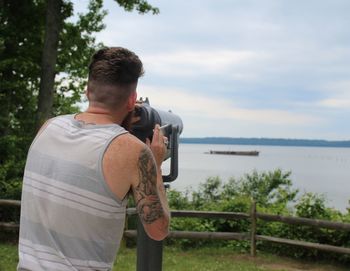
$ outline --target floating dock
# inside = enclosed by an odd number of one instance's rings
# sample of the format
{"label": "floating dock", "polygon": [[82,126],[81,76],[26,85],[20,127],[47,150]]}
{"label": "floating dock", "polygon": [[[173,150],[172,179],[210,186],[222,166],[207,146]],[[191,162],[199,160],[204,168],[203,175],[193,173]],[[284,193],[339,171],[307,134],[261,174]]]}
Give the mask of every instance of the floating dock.
{"label": "floating dock", "polygon": [[253,156],[257,156],[259,155],[259,151],[220,151],[210,150],[210,151],[206,153],[210,154],[214,154],[231,155],[240,155]]}

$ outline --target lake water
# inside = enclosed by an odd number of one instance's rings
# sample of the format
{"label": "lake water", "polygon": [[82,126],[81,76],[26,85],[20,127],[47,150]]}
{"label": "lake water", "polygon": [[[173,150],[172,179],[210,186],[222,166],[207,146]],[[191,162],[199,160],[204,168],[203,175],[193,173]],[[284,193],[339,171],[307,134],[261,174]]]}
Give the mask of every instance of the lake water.
{"label": "lake water", "polygon": [[[177,179],[171,183],[171,187],[180,191],[184,191],[188,188],[196,189],[200,183],[205,181],[208,177],[219,176],[225,182],[231,177],[239,178],[245,174],[251,172],[255,169],[259,171],[269,171],[279,169],[292,172],[291,177],[294,187],[299,189],[300,195],[306,192],[311,192],[325,194],[327,199],[327,206],[333,207],[344,212],[349,205],[350,193],[350,148],[301,147],[258,146],[236,145],[218,145],[196,144],[180,144],[179,149],[179,174]],[[205,154],[211,150],[238,151],[247,151],[256,150],[260,152],[259,156],[221,155],[217,155]],[[165,171],[168,169],[165,164]]]}

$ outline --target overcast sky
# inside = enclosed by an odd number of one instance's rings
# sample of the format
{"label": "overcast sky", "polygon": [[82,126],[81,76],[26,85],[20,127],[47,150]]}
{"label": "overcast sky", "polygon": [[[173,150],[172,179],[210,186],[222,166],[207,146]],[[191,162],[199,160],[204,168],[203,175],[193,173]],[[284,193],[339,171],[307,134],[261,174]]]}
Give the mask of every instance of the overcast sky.
{"label": "overcast sky", "polygon": [[[201,137],[212,136],[245,137],[300,138],[315,139],[350,140],[350,0],[298,0],[294,1],[284,0],[153,0],[147,1],[161,10],[159,15],[140,15],[136,12],[127,13],[111,0],[105,0],[105,8],[109,13],[105,19],[106,29],[96,35],[97,40],[108,46],[121,46],[133,50],[144,63],[146,74],[139,82],[138,91],[139,96],[148,97],[153,107],[165,110],[170,109],[181,117],[184,123],[183,137]],[[81,10],[88,1],[80,1],[74,6]]]}

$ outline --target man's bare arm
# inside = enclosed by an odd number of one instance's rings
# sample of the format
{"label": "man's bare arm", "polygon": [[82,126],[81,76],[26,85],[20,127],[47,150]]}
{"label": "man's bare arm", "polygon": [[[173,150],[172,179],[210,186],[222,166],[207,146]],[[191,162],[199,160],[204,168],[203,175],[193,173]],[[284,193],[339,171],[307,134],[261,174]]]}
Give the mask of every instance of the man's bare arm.
{"label": "man's bare arm", "polygon": [[136,207],[139,213],[142,222],[149,224],[153,223],[156,220],[164,216],[162,206],[159,198],[157,189],[156,184],[157,174],[155,165],[151,154],[148,148],[145,148],[141,151],[138,163],[139,173],[139,185],[135,189],[136,203]]}
{"label": "man's bare arm", "polygon": [[168,233],[169,219],[169,211],[162,181],[161,172],[157,168],[153,155],[149,148],[145,146],[140,153],[138,161],[139,181],[137,185],[133,188],[137,211],[138,211],[140,219],[144,226],[146,231],[150,236],[152,238],[158,240],[165,238]]}

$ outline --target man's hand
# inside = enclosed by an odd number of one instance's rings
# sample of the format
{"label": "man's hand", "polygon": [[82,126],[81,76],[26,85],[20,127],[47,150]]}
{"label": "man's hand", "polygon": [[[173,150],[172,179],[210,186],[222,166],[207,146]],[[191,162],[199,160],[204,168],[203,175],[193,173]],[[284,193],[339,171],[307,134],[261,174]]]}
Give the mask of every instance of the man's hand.
{"label": "man's hand", "polygon": [[166,146],[165,142],[169,141],[168,140],[167,137],[164,136],[158,124],[156,124],[154,129],[153,138],[152,136],[152,141],[151,143],[149,139],[146,139],[146,143],[150,148],[152,152],[156,162],[158,169],[160,169],[166,153]]}

